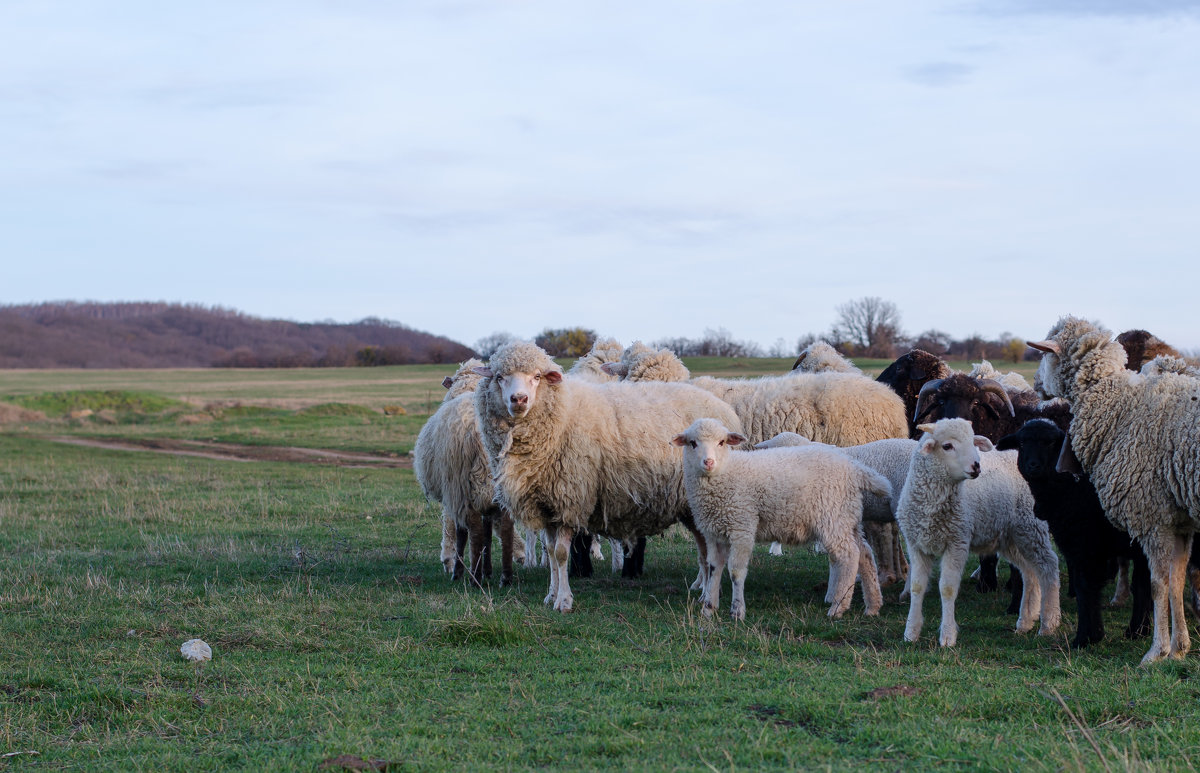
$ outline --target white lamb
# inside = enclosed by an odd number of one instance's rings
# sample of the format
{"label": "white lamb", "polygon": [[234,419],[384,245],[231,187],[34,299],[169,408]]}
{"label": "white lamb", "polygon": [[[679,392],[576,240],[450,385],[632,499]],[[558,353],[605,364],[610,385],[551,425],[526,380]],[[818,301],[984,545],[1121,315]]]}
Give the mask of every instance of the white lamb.
{"label": "white lamb", "polygon": [[949,647],[956,644],[958,628],[955,618],[955,603],[968,553],[997,553],[1017,566],[1025,580],[1016,630],[1023,633],[1032,629],[1040,614],[1042,635],[1052,635],[1060,623],[1058,558],[1052,547],[1047,524],[1034,516],[1032,494],[1017,468],[1017,451],[994,451],[990,440],[974,434],[971,423],[962,419],[945,419],[918,427],[923,433],[914,452],[896,514],[908,547],[910,566],[910,608],[903,639],[917,642],[923,623],[922,605],[934,559],[941,557],[940,586],[943,610],[938,644]]}
{"label": "white lamb", "polygon": [[696,524],[708,544],[709,578],[702,611],[709,616],[718,607],[722,571],[728,559],[732,588],[731,617],[739,621],[745,617],[744,584],[754,543],[773,540],[788,544],[803,544],[819,539],[829,557],[831,570],[829,617],[839,618],[850,605],[856,574],[861,574],[866,615],[877,615],[882,601],[872,553],[861,531],[862,495],[868,492],[890,498],[891,489],[886,479],[834,449],[816,444],[799,448],[779,448],[747,453],[730,453],[731,448],[746,441],[743,435],[729,430],[718,419],[699,419],[670,442],[684,449],[683,464],[684,482]]}

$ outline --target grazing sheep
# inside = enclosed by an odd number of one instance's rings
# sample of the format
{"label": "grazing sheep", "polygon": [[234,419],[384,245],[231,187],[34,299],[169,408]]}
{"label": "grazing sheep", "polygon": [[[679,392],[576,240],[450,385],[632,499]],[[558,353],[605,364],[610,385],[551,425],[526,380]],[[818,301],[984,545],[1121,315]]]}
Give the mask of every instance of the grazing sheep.
{"label": "grazing sheep", "polygon": [[862,375],[861,370],[829,344],[823,341],[817,340],[801,351],[791,370],[809,373],[830,372],[841,372]]}
{"label": "grazing sheep", "polygon": [[1125,633],[1130,638],[1145,635],[1150,628],[1150,573],[1144,553],[1127,533],[1116,528],[1105,516],[1094,488],[1086,476],[1056,471],[1056,465],[1067,433],[1047,419],[1032,419],[1016,432],[1001,439],[996,448],[1002,450],[1018,450],[1018,470],[1028,484],[1034,499],[1034,514],[1047,523],[1055,542],[1066,561],[1071,585],[1077,600],[1078,624],[1072,647],[1081,648],[1103,639],[1104,633],[1101,611],[1101,595],[1117,558],[1127,559],[1134,564],[1132,617]]}
{"label": "grazing sheep", "polygon": [[745,618],[744,584],[754,543],[773,540],[788,544],[802,544],[819,539],[830,560],[831,580],[829,617],[839,618],[850,605],[856,573],[861,575],[867,616],[877,614],[882,602],[874,561],[861,529],[862,495],[866,492],[889,498],[892,490],[884,477],[831,448],[815,444],[799,448],[780,448],[748,453],[730,453],[730,448],[745,442],[745,436],[731,431],[716,419],[699,419],[670,441],[684,450],[682,466],[687,495],[696,524],[708,544],[709,579],[704,598],[703,614],[710,615],[719,605],[721,575],[727,559],[733,587],[730,614],[737,621]]}
{"label": "grazing sheep", "polygon": [[[452,579],[459,579],[463,573],[462,555],[469,538],[471,552],[470,579],[477,584],[491,574],[490,546],[494,521],[498,522],[501,541],[501,585],[512,582],[513,522],[493,504],[493,490],[486,458],[476,426],[474,406],[474,390],[483,379],[475,371],[483,362],[472,358],[461,365],[454,375],[442,382],[448,390],[439,408],[426,422],[420,431],[413,449],[414,473],[426,497],[441,504],[443,508],[443,528],[442,561],[452,563]],[[455,530],[455,546],[452,553],[445,544],[446,522],[453,522]]]}
{"label": "grazing sheep", "polygon": [[949,365],[938,357],[922,349],[913,349],[893,362],[877,377],[876,381],[886,385],[903,399],[905,406],[905,413],[909,426],[909,438],[916,439],[922,434],[917,428],[917,422],[913,421],[919,396],[924,385],[931,380],[945,378],[951,375],[952,371]]}
{"label": "grazing sheep", "polygon": [[669,439],[698,418],[715,417],[736,428],[740,423],[729,406],[688,384],[630,383],[595,384],[563,377],[561,369],[540,347],[519,340],[500,348],[479,372],[486,377],[475,394],[476,416],[493,475],[497,500],[521,524],[544,532],[549,549],[550,589],[544,601],[563,613],[574,608],[567,568],[570,540],[579,529],[627,541],[659,533],[676,521],[682,521],[696,536],[700,571],[694,586],[699,590],[706,583],[705,543],[692,522],[677,454]]}
{"label": "grazing sheep", "polygon": [[955,604],[968,552],[998,553],[1022,570],[1026,578],[1016,630],[1028,632],[1041,615],[1040,635],[1054,634],[1060,621],[1058,559],[1052,548],[1046,523],[1034,517],[1032,494],[1017,469],[1017,453],[1010,451],[994,451],[990,440],[973,432],[970,422],[963,419],[945,419],[920,427],[924,433],[913,455],[896,514],[910,553],[910,608],[903,639],[917,642],[923,623],[922,605],[934,559],[941,557],[939,584],[942,601],[942,618],[938,641],[941,646],[954,646],[959,628],[955,619]]}
{"label": "grazing sheep", "polygon": [[1054,324],[1045,340],[1029,344],[1044,353],[1034,383],[1043,394],[1068,399],[1073,415],[1067,446],[1093,482],[1107,518],[1137,539],[1149,560],[1154,614],[1153,643],[1141,662],[1147,664],[1169,657],[1182,659],[1190,647],[1183,600],[1192,535],[1200,521],[1200,435],[1200,380],[1176,373],[1148,376],[1126,370],[1127,351],[1102,326],[1068,315]]}

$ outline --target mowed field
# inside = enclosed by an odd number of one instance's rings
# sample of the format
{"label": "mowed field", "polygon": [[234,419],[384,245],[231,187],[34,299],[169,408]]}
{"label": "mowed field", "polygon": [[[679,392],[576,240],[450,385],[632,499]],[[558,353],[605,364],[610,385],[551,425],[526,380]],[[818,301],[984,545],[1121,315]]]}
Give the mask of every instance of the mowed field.
{"label": "mowed field", "polygon": [[[762,545],[749,568],[746,622],[702,619],[687,586],[696,573],[691,539],[673,531],[649,541],[644,578],[626,582],[598,563],[596,578],[574,581],[576,613],[561,616],[543,606],[548,570],[518,567],[515,587],[472,589],[450,582],[438,563],[439,513],[417,489],[407,454],[453,365],[334,370],[1,371],[0,507],[0,769],[350,769],[359,759],[380,769],[953,769],[1052,770],[1191,769],[1200,761],[1200,655],[1143,669],[1137,665],[1149,642],[1123,638],[1129,607],[1106,610],[1107,640],[1080,654],[1066,647],[1074,626],[1074,602],[1064,597],[1064,627],[1054,639],[1015,634],[1004,594],[978,594],[967,580],[959,600],[960,644],[950,652],[936,648],[937,599],[927,599],[925,639],[914,645],[901,640],[907,608],[892,585],[879,618],[863,618],[860,596],[842,621],[828,621],[822,601],[828,563],[805,547],[772,558]],[[791,360],[688,360],[693,372],[748,376],[786,371]],[[213,645],[213,660],[197,666],[180,657],[179,644],[195,636]],[[383,406],[404,406],[405,415],[384,415]],[[887,363],[860,362],[869,373]]]}

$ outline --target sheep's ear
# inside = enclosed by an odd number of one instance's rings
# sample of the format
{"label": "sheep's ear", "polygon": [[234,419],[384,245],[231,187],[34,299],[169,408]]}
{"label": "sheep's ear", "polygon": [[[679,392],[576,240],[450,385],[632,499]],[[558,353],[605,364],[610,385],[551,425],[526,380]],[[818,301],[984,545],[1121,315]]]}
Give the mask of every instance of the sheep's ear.
{"label": "sheep's ear", "polygon": [[735,446],[740,444],[746,442],[747,438],[738,433],[728,433],[726,440],[727,444],[731,446]]}
{"label": "sheep's ear", "polygon": [[918,447],[918,451],[924,454],[928,454],[933,452],[937,446],[937,441],[932,435],[927,432],[922,438]]}
{"label": "sheep's ear", "polygon": [[975,435],[973,439],[973,445],[981,451],[986,452],[995,450],[995,447],[991,441],[987,437],[980,435]]}
{"label": "sheep's ear", "polygon": [[543,377],[549,384],[558,384],[562,381],[563,375],[561,372],[554,370],[549,370],[543,373]]}
{"label": "sheep's ear", "polygon": [[916,429],[921,432],[925,433],[929,433],[933,432],[935,425],[932,423],[925,423],[923,424],[917,425]]}
{"label": "sheep's ear", "polygon": [[601,364],[600,369],[605,373],[612,376],[623,377],[627,372],[627,368],[625,368],[619,363],[611,362],[608,362]]}
{"label": "sheep's ear", "polygon": [[452,377],[447,376],[441,383],[444,388],[449,389],[451,388],[454,382]]}
{"label": "sheep's ear", "polygon": [[1073,473],[1071,474],[1079,475],[1083,473],[1082,467],[1071,446],[1068,432],[1063,439],[1063,446],[1056,464],[1056,472]]}
{"label": "sheep's ear", "polygon": [[672,438],[671,443],[676,446],[681,447],[686,446],[687,440],[684,434],[679,434]]}
{"label": "sheep's ear", "polygon": [[1019,440],[1016,434],[1010,434],[1001,438],[995,446],[996,450],[1013,450],[1019,448]]}
{"label": "sheep's ear", "polygon": [[1055,341],[1048,340],[1038,342],[1028,341],[1026,342],[1029,347],[1043,352],[1052,353],[1057,355],[1061,355],[1061,348]]}
{"label": "sheep's ear", "polygon": [[486,366],[479,366],[471,368],[473,372],[479,375],[489,378],[493,376],[493,372],[491,368]]}

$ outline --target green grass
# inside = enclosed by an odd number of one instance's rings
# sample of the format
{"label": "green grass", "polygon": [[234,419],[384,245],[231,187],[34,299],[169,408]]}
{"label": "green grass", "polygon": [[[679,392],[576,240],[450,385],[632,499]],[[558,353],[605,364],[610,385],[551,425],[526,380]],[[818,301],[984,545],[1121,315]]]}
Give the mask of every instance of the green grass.
{"label": "green grass", "polygon": [[[409,447],[425,415],[384,417],[377,406],[396,400],[394,383],[439,382],[449,369],[425,367],[337,390],[370,368],[315,381],[312,373],[264,372],[242,383],[208,384],[222,403],[204,423],[184,424],[175,410],[109,425],[60,418],[4,427],[0,435],[0,753],[36,751],[38,756],[0,757],[0,768],[187,769],[197,768],[309,769],[342,754],[389,760],[402,769],[823,769],[1182,769],[1195,766],[1200,735],[1200,655],[1146,669],[1136,665],[1149,643],[1120,638],[1129,608],[1105,611],[1108,639],[1083,654],[1068,650],[1075,605],[1064,602],[1064,629],[1054,638],[1015,635],[1001,594],[979,595],[966,582],[959,606],[960,642],[952,652],[936,648],[937,602],[927,599],[925,640],[914,646],[901,641],[906,610],[891,587],[879,618],[863,618],[858,599],[843,621],[828,621],[820,587],[828,571],[824,557],[793,548],[781,559],[757,552],[747,581],[747,622],[705,621],[685,587],[696,572],[691,541],[674,531],[651,541],[645,578],[625,582],[607,573],[573,583],[577,612],[563,616],[543,607],[547,570],[518,568],[514,588],[466,589],[440,572],[436,510],[421,497],[410,471],[226,462],[60,445],[36,436],[62,434],[223,438],[236,442],[365,450]],[[85,389],[134,389],[182,400],[179,371],[100,373],[99,383],[79,383],[80,372],[19,374],[19,388],[4,375],[0,395],[29,395]],[[213,645],[214,661],[197,667],[182,660],[178,646],[196,635]],[[260,392],[273,379],[273,397]]]}
{"label": "green grass", "polygon": [[[891,588],[881,617],[864,619],[858,602],[841,622],[826,619],[819,587],[827,572],[823,557],[795,548],[779,559],[756,553],[747,587],[747,623],[702,620],[685,586],[696,570],[690,541],[674,532],[651,542],[645,579],[625,582],[606,573],[574,583],[577,612],[564,617],[543,607],[547,570],[519,569],[515,588],[471,590],[450,582],[438,565],[436,511],[422,499],[409,472],[208,461],[70,447],[14,436],[0,438],[0,751],[39,751],[38,758],[10,758],[9,768],[172,769],[219,767],[310,769],[345,752],[423,769],[562,767],[636,769],[833,768],[1020,769],[1184,768],[1194,763],[1200,735],[1200,660],[1137,668],[1145,644],[1118,637],[1128,609],[1106,611],[1109,639],[1082,655],[1065,648],[1071,623],[1054,639],[1014,635],[1003,597],[965,590],[960,605],[961,643],[951,652],[935,648],[936,602],[930,601],[925,641],[914,646],[901,642],[905,611]],[[200,667],[182,661],[178,645],[196,635],[213,645],[215,660]],[[899,685],[916,688],[915,694],[873,694]]]}

